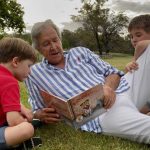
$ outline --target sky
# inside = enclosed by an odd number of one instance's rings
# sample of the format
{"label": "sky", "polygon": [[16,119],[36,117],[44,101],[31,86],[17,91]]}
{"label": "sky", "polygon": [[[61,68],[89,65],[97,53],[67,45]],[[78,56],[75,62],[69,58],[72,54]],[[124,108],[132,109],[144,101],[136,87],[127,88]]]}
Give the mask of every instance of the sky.
{"label": "sky", "polygon": [[[71,23],[71,15],[76,15],[78,14],[78,10],[80,9],[82,5],[81,0],[17,0],[17,2],[21,4],[25,13],[24,16],[24,20],[28,29],[30,30],[30,29],[34,23],[41,21],[45,21],[47,19],[52,19],[55,24],[60,28],[72,29],[76,27],[77,25]],[[108,0],[107,4],[106,2],[106,7],[108,7],[112,10],[115,11],[119,11],[123,12],[130,18],[131,18],[137,15],[142,14],[149,13],[150,15],[150,0]]]}

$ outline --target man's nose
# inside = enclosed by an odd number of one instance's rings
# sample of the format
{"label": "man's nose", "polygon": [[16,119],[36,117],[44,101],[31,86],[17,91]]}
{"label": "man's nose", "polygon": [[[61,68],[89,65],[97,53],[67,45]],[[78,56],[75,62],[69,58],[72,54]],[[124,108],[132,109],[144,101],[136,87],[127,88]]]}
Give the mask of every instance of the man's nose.
{"label": "man's nose", "polygon": [[55,44],[53,43],[50,44],[50,49],[53,50],[55,50]]}

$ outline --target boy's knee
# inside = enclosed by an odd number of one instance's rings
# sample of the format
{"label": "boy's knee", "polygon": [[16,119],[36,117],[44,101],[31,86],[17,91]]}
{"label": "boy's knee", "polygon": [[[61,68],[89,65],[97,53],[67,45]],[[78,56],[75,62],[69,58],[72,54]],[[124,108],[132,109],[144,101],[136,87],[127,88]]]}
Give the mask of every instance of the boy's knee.
{"label": "boy's knee", "polygon": [[22,132],[22,136],[26,139],[28,139],[32,137],[34,133],[34,128],[31,123],[25,122],[24,122],[20,124],[22,129],[23,130],[19,130]]}

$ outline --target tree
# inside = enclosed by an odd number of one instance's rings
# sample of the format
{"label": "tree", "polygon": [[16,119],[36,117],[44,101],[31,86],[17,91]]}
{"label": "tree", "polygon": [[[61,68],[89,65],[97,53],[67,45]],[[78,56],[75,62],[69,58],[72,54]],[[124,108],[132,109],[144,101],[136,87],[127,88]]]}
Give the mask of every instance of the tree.
{"label": "tree", "polygon": [[62,35],[62,42],[63,46],[65,49],[69,49],[69,48],[77,46],[78,40],[76,38],[75,33],[68,30],[63,30]]}
{"label": "tree", "polygon": [[6,32],[5,31],[6,29],[9,30],[11,29],[16,32],[21,33],[25,27],[25,25],[23,19],[24,11],[21,9],[23,9],[20,4],[17,3],[16,0],[0,0],[0,33]]}
{"label": "tree", "polygon": [[104,3],[109,0],[82,0],[83,5],[79,11],[79,15],[75,16],[73,14],[72,19],[74,21],[78,21],[82,22],[85,29],[86,30],[89,32],[93,33],[94,36],[97,44],[97,48],[99,52],[100,55],[102,55],[102,51],[104,48],[107,54],[109,51],[109,43],[114,36],[118,34],[126,25],[127,21],[128,23],[128,18],[124,15],[120,13],[118,15],[114,15],[112,12],[110,15],[110,11],[108,8],[104,8]]}
{"label": "tree", "polygon": [[88,32],[82,28],[78,28],[78,29],[73,32],[72,32],[68,30],[63,30],[62,33],[62,43],[64,48],[67,49],[74,47],[79,46],[87,47],[94,51],[98,50],[97,49],[95,45],[96,45],[96,43],[94,39],[95,38],[90,38],[94,36],[90,33],[92,32]]}
{"label": "tree", "polygon": [[128,18],[121,13],[119,13],[116,15],[113,14],[115,13],[111,13],[111,14],[107,16],[107,18],[101,25],[101,30],[102,34],[101,35],[101,39],[103,44],[103,48],[107,54],[108,52],[109,54],[110,48],[110,44],[113,40],[113,42],[117,42],[118,37],[122,34],[125,34],[121,31],[123,31],[123,29],[125,29],[128,22]]}
{"label": "tree", "polygon": [[75,32],[76,39],[78,39],[78,46],[88,47],[90,50],[95,51],[97,50],[96,42],[92,33],[90,32],[86,32],[88,31],[82,28],[78,28]]}
{"label": "tree", "polygon": [[23,39],[26,41],[31,45],[32,44],[31,35],[32,34],[28,33],[25,32],[21,34],[15,33],[9,35],[11,36]]}

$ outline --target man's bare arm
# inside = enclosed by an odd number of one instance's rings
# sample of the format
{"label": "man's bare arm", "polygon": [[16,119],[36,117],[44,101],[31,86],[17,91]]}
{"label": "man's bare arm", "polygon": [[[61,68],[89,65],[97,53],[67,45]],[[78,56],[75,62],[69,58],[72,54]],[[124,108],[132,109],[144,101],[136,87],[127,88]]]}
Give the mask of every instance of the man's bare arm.
{"label": "man's bare arm", "polygon": [[116,95],[115,91],[117,88],[120,82],[120,76],[117,74],[112,74],[108,76],[107,75],[105,82],[104,87],[103,85],[104,95],[104,107],[107,109],[109,109],[114,103],[116,99]]}
{"label": "man's bare arm", "polygon": [[108,86],[115,91],[117,88],[120,82],[120,76],[117,74],[112,74],[108,76],[107,75],[105,82],[105,86]]}

